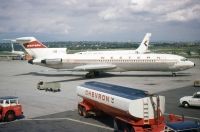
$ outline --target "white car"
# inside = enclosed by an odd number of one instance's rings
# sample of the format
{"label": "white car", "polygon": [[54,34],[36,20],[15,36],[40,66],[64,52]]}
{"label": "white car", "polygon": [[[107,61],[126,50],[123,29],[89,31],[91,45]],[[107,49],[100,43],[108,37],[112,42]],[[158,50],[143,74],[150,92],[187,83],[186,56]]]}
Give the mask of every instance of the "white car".
{"label": "white car", "polygon": [[197,92],[192,95],[194,96],[185,96],[181,98],[180,99],[180,104],[185,107],[194,106],[199,106],[200,108],[200,91]]}

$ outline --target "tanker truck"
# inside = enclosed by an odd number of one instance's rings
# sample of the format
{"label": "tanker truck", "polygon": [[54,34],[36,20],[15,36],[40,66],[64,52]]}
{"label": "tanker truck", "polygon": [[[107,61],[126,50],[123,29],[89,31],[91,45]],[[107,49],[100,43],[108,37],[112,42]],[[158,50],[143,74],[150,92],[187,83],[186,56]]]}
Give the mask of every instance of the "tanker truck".
{"label": "tanker truck", "polygon": [[[182,118],[175,117],[174,115],[170,115],[172,122],[169,122],[170,128],[167,125],[164,117],[165,107],[165,97],[158,95],[152,95],[145,91],[133,88],[132,88],[99,82],[93,81],[85,82],[84,84],[77,86],[78,106],[78,114],[86,118],[92,115],[98,116],[104,113],[113,117],[114,127],[115,131],[121,131],[142,132],[146,131],[151,132],[159,132],[167,130],[168,131],[174,131],[173,127],[173,122],[174,122],[180,121],[184,127],[189,123],[184,121]],[[200,128],[200,124],[196,127]]]}

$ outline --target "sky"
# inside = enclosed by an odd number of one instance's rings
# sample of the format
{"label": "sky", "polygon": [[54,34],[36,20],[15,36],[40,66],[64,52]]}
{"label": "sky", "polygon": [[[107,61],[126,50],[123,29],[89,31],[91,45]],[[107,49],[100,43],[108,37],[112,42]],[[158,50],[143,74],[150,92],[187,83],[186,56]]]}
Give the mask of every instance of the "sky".
{"label": "sky", "polygon": [[200,0],[0,0],[0,40],[5,39],[17,38],[18,37],[33,36],[42,41],[125,41],[123,42],[132,41],[141,41],[147,32],[152,32],[152,41],[196,41],[200,40]]}

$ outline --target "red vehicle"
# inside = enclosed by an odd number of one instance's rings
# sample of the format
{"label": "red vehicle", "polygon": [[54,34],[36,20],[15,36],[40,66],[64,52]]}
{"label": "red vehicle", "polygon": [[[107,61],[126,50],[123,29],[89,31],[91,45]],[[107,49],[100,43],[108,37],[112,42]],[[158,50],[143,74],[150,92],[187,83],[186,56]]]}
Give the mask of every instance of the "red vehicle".
{"label": "red vehicle", "polygon": [[171,114],[169,120],[171,120],[167,124],[163,114],[165,111],[165,97],[157,95],[151,95],[146,91],[136,89],[127,87],[119,86],[116,85],[91,81],[93,82],[87,82],[77,87],[77,94],[79,99],[78,108],[78,114],[84,117],[88,117],[91,115],[101,115],[98,113],[106,113],[114,118],[114,129],[118,131],[139,132],[159,132],[163,131],[172,132],[176,132],[186,130],[190,128],[195,132],[200,129],[200,123],[196,123],[191,121],[184,121],[184,118],[179,118]]}
{"label": "red vehicle", "polygon": [[21,104],[19,104],[18,97],[11,96],[8,96],[4,97],[0,97],[0,121],[7,121],[7,122],[15,120],[16,118],[21,116],[23,115],[22,108]]}

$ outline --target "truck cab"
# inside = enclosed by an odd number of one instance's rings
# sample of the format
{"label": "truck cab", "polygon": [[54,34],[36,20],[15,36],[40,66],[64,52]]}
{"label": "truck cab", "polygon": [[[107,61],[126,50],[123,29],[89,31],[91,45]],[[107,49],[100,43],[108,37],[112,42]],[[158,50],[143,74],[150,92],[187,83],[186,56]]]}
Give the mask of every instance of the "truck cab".
{"label": "truck cab", "polygon": [[23,115],[22,108],[21,104],[19,104],[18,97],[10,96],[6,96],[4,97],[0,97],[0,121],[12,121],[16,119],[16,118],[21,116]]}
{"label": "truck cab", "polygon": [[196,106],[200,107],[200,91],[195,93],[194,92],[193,96],[185,96],[181,98],[180,99],[180,103],[183,107]]}

